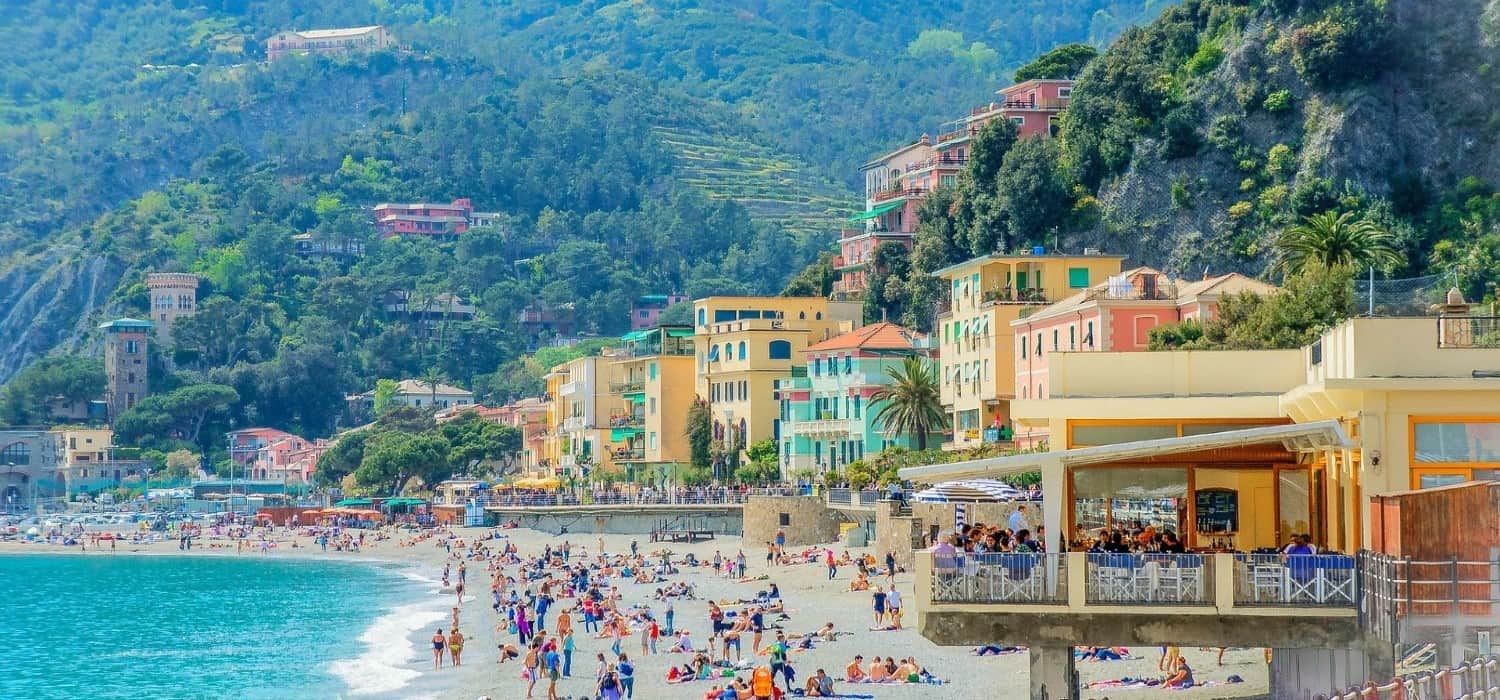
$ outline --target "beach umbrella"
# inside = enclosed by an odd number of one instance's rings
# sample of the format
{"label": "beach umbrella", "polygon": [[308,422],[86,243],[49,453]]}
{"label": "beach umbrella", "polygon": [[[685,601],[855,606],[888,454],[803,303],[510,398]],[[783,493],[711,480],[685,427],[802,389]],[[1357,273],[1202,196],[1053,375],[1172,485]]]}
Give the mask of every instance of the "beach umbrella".
{"label": "beach umbrella", "polygon": [[1017,489],[1001,482],[990,480],[963,480],[938,483],[913,495],[913,500],[917,502],[940,503],[983,503],[1006,502],[1017,499],[1021,494]]}

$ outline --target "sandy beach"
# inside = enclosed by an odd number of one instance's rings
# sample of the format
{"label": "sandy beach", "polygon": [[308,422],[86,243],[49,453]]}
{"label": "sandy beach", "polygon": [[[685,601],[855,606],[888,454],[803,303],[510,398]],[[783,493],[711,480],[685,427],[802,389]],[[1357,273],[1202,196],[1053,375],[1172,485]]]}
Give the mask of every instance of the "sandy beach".
{"label": "sandy beach", "polygon": [[[847,696],[899,699],[923,697],[935,692],[954,698],[1025,698],[1027,694],[1027,654],[976,657],[969,648],[938,647],[914,632],[915,615],[907,614],[904,630],[872,632],[872,593],[847,591],[856,568],[842,566],[835,581],[828,581],[826,568],[818,563],[767,567],[764,546],[745,550],[750,577],[769,575],[771,580],[731,581],[705,567],[682,567],[678,578],[696,585],[698,599],[675,602],[675,628],[688,629],[701,646],[710,633],[706,602],[750,599],[774,580],[782,591],[790,621],[768,616],[767,624],[780,624],[789,634],[810,632],[831,621],[836,629],[854,633],[791,655],[799,685],[820,668],[838,679],[854,655],[912,657],[945,684],[835,684],[836,691]],[[278,533],[278,546],[266,554],[251,546],[239,553],[231,542],[225,548],[194,547],[191,556],[339,558],[398,563],[409,578],[426,582],[429,597],[383,614],[362,637],[370,649],[358,659],[328,660],[355,690],[348,697],[521,700],[528,690],[518,663],[496,664],[498,643],[515,643],[515,636],[496,629],[500,615],[491,609],[488,573],[483,562],[468,563],[468,590],[460,607],[460,626],[467,639],[462,667],[433,669],[428,639],[439,623],[445,625],[456,596],[439,590],[443,563],[452,560],[438,537],[407,547],[397,546],[403,535],[366,545],[359,553],[323,553],[310,538]],[[1217,650],[1183,649],[1198,681],[1214,685],[1186,690],[1130,689],[1084,690],[1083,698],[1258,698],[1267,694],[1267,675],[1262,650],[1229,650],[1221,667],[1216,663]],[[622,646],[636,666],[636,698],[701,700],[714,682],[665,683],[667,668],[687,662],[685,655],[665,653],[669,643],[658,644],[659,655],[642,655],[638,636],[631,636]],[[583,634],[580,618],[576,616],[573,676],[559,681],[560,697],[593,698],[596,654],[609,652],[610,641]],[[1107,662],[1078,662],[1081,684],[1128,677],[1160,677],[1157,648],[1131,649],[1131,659]],[[503,539],[515,542],[523,559],[565,539],[572,543],[574,557],[595,555],[600,536],[587,534],[558,536],[527,530],[500,530]],[[91,548],[81,556],[184,555],[171,540],[153,543],[119,542],[114,550]],[[740,552],[740,538],[726,537],[708,542],[669,545],[675,561],[690,551],[701,560],[711,560],[716,550],[729,558]],[[658,584],[639,584],[619,581],[624,604],[648,603],[660,619],[665,604],[650,599]],[[634,538],[643,554],[658,548],[643,537],[605,535],[606,553],[627,553]],[[0,554],[80,552],[52,545],[3,542]],[[492,528],[455,529],[453,533],[466,543],[492,534]],[[896,586],[907,601],[915,600],[911,574],[899,574]],[[549,622],[574,600],[561,600],[548,615]],[[534,698],[546,698],[546,681],[537,683]],[[1243,683],[1225,684],[1231,674],[1245,679]]]}

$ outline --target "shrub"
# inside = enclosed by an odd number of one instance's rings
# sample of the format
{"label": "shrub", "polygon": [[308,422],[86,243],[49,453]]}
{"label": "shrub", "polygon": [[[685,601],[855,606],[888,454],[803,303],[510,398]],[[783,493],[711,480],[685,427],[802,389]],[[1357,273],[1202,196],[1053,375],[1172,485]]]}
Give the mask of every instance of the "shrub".
{"label": "shrub", "polygon": [[1292,49],[1292,65],[1305,80],[1320,87],[1337,87],[1369,76],[1379,60],[1386,29],[1381,3],[1344,0],[1329,7],[1319,19],[1294,30],[1290,37]]}
{"label": "shrub", "polygon": [[1287,186],[1283,184],[1277,184],[1266,189],[1259,195],[1258,202],[1263,209],[1269,211],[1279,211],[1286,203],[1289,194]]}
{"label": "shrub", "polygon": [[1185,184],[1180,181],[1174,181],[1171,186],[1171,199],[1172,205],[1175,210],[1185,209],[1191,206],[1191,193]]}
{"label": "shrub", "polygon": [[1186,70],[1193,75],[1206,75],[1219,65],[1224,56],[1224,51],[1214,42],[1205,40],[1185,65]]}
{"label": "shrub", "polygon": [[1229,207],[1228,212],[1229,217],[1234,220],[1241,220],[1249,216],[1253,211],[1253,205],[1247,201],[1239,201]]}
{"label": "shrub", "polygon": [[1283,89],[1272,92],[1268,95],[1263,102],[1263,108],[1267,111],[1273,113],[1281,113],[1289,110],[1292,105],[1292,98],[1291,93],[1287,90]]}
{"label": "shrub", "polygon": [[1269,149],[1266,165],[1267,173],[1273,177],[1282,177],[1287,176],[1295,172],[1297,166],[1295,153],[1290,146],[1278,143]]}

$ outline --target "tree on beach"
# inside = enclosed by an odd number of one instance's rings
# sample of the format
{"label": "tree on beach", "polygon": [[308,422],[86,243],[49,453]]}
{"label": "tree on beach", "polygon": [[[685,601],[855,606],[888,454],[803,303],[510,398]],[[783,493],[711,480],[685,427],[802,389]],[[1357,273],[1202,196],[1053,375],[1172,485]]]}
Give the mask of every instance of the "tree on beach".
{"label": "tree on beach", "polygon": [[920,357],[906,357],[901,367],[887,368],[887,374],[894,384],[879,389],[871,395],[871,405],[880,404],[874,417],[891,433],[913,435],[918,450],[926,450],[928,434],[945,428],[947,421],[942,406],[940,388],[934,368]]}
{"label": "tree on beach", "polygon": [[[458,417],[439,425],[438,432],[449,445],[448,455],[451,468],[455,474],[470,476],[496,475],[503,476],[512,472],[516,458],[522,450],[522,434],[518,428],[483,419],[475,410],[463,411]],[[486,464],[497,467],[481,469]]]}
{"label": "tree on beach", "polygon": [[372,437],[366,445],[360,466],[353,473],[356,481],[361,487],[373,489],[379,493],[400,494],[414,477],[429,487],[451,476],[452,470],[449,460],[449,445],[441,436],[428,433],[413,435],[396,432],[384,432]]}

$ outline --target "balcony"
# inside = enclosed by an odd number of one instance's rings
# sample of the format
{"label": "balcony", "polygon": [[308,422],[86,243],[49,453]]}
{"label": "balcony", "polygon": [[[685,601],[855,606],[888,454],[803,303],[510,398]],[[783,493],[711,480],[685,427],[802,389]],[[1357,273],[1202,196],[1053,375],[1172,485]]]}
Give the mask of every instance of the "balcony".
{"label": "balcony", "polygon": [[[931,169],[937,167],[963,167],[968,161],[968,156],[950,155],[940,155],[931,157],[915,163],[908,164],[905,168],[905,172],[909,173]],[[940,141],[943,135],[939,135]]]}
{"label": "balcony", "polygon": [[616,462],[624,462],[643,461],[645,458],[645,451],[644,447],[618,447],[612,449],[613,460]]}
{"label": "balcony", "polygon": [[612,394],[631,394],[642,393],[644,390],[644,381],[626,381],[624,382],[612,382],[610,385],[610,390]]}
{"label": "balcony", "polygon": [[853,422],[848,419],[817,419],[819,420],[801,421],[793,423],[792,432],[798,435],[850,435],[853,431]]}
{"label": "balcony", "polygon": [[569,417],[563,421],[561,429],[564,432],[575,432],[587,429],[589,427],[587,417]]}
{"label": "balcony", "polygon": [[899,187],[877,192],[872,195],[871,199],[877,203],[905,197],[923,197],[926,193],[928,189],[921,187],[913,186],[903,188]]}
{"label": "balcony", "polygon": [[1173,644],[1293,647],[1313,635],[1332,646],[1361,643],[1362,639],[1351,574],[1335,573],[1323,589],[1313,585],[1284,602],[1268,597],[1263,605],[1241,605],[1238,585],[1254,574],[1243,558],[1230,554],[1092,554],[1077,552],[1054,554],[988,554],[939,557],[930,552],[919,552],[916,563],[921,633],[940,644],[986,643],[978,637],[1031,646],[1071,646],[1084,639],[1107,638],[1119,644]]}
{"label": "balcony", "polygon": [[632,414],[628,415],[619,415],[611,416],[609,425],[611,429],[643,429],[645,422],[644,414]]}

